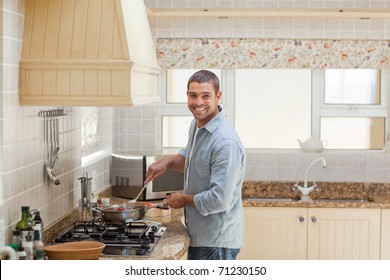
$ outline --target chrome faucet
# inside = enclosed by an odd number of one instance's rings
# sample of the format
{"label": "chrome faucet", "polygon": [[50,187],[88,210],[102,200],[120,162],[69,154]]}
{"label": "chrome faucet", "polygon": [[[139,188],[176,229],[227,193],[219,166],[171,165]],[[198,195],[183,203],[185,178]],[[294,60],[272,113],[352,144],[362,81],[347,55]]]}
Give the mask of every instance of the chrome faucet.
{"label": "chrome faucet", "polygon": [[305,174],[304,183],[303,187],[299,185],[299,182],[297,182],[293,187],[293,191],[298,190],[301,194],[301,200],[304,201],[311,201],[311,199],[309,196],[312,191],[318,188],[315,182],[313,182],[313,185],[309,187],[307,181],[308,181],[308,177],[311,169],[314,165],[316,163],[319,161],[322,161],[322,167],[325,168],[326,166],[326,160],[322,157],[318,157],[320,158],[315,159],[308,167]]}

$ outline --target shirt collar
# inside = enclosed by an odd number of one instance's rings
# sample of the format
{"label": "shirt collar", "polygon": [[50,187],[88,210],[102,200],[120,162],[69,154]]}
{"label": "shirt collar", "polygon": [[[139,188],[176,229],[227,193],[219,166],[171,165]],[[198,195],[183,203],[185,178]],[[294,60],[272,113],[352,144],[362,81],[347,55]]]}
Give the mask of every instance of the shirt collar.
{"label": "shirt collar", "polygon": [[223,120],[224,119],[224,115],[223,115],[221,106],[219,104],[218,106],[218,110],[219,112],[204,126],[203,127],[211,133],[213,133],[217,128]]}

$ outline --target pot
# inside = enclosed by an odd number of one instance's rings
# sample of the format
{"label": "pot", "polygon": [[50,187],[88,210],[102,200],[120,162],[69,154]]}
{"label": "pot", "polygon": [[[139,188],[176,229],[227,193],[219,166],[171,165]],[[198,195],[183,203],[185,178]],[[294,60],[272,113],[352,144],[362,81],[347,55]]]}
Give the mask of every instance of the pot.
{"label": "pot", "polygon": [[129,208],[123,207],[123,205],[118,204],[103,208],[97,208],[93,210],[100,213],[100,217],[106,222],[120,223],[125,222],[132,222],[142,220],[145,216],[146,213],[149,209],[154,208],[169,209],[169,207],[164,207],[162,203],[158,203],[151,206],[143,205],[137,205],[133,207]]}

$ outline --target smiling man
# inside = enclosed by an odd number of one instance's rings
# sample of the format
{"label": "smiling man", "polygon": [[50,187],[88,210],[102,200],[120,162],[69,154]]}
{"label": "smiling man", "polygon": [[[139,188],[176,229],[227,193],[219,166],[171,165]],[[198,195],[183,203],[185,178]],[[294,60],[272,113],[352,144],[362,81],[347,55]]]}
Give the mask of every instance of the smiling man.
{"label": "smiling man", "polygon": [[242,245],[243,225],[243,210],[241,196],[241,192],[245,169],[245,150],[235,130],[225,117],[219,104],[222,94],[218,77],[212,72],[205,70],[200,70],[192,75],[187,84],[188,107],[194,117],[189,130],[188,142],[186,148],[180,151],[178,155],[158,161],[151,165],[146,175],[145,183],[149,182],[162,174],[168,169],[184,172],[185,188],[183,193],[173,193],[165,201],[165,205],[174,208],[185,208],[185,218],[190,238],[190,246],[188,254],[188,260],[212,260],[235,259]]}

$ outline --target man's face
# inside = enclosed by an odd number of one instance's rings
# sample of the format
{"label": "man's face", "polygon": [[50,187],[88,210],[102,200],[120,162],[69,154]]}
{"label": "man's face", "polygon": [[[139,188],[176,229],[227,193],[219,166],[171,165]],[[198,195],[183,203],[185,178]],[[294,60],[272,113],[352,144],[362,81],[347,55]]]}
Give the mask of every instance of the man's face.
{"label": "man's face", "polygon": [[211,83],[202,83],[192,82],[189,84],[189,88],[187,92],[188,102],[188,108],[192,113],[197,122],[197,125],[199,128],[204,126],[209,121],[218,113],[218,104],[221,98],[221,91],[215,93],[214,89]]}

